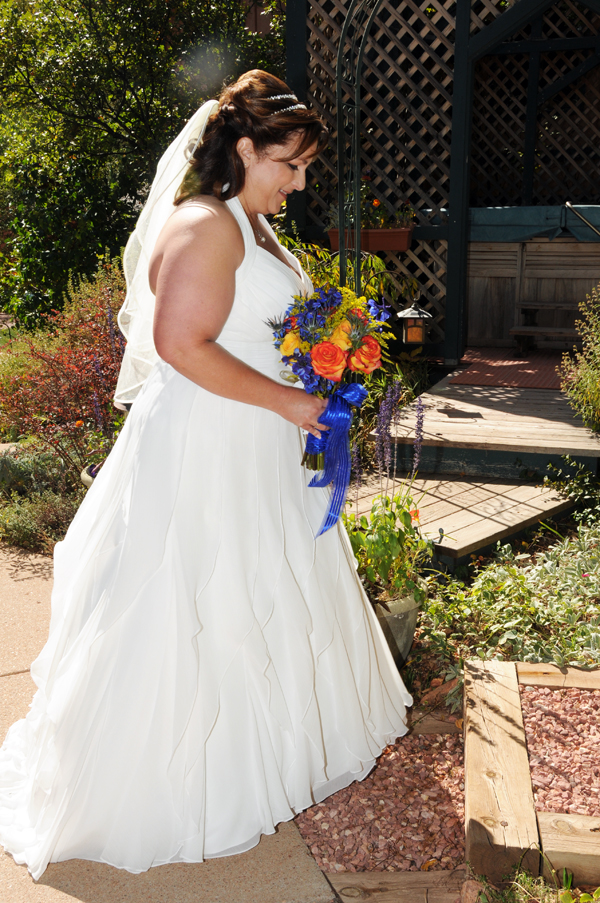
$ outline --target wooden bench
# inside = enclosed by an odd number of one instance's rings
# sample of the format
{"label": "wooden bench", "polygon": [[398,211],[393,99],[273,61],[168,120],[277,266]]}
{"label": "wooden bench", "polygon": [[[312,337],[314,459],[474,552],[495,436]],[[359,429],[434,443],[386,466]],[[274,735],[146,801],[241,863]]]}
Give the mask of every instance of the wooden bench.
{"label": "wooden bench", "polygon": [[600,242],[577,242],[574,238],[561,237],[551,240],[543,238],[520,242],[471,242],[469,246],[469,309],[468,324],[469,345],[513,345],[516,339],[523,353],[536,344],[567,350],[579,340],[574,325],[580,317],[579,306],[600,281]]}

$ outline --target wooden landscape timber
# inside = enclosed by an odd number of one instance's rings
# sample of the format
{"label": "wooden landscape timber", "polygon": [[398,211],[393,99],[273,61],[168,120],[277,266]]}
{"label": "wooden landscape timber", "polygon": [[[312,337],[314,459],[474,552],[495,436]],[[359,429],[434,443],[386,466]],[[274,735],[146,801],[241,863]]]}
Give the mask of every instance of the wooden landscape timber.
{"label": "wooden landscape timber", "polygon": [[515,662],[519,684],[530,686],[540,686],[552,688],[575,688],[592,690],[596,689],[600,690],[600,670],[591,671],[573,667],[561,667],[548,663]]}
{"label": "wooden landscape timber", "polygon": [[466,859],[474,873],[485,875],[493,881],[499,881],[519,863],[534,875],[539,875],[539,852],[535,849],[539,839],[515,663],[491,661],[487,662],[466,662],[465,667],[465,799]]}
{"label": "wooden landscape timber", "polygon": [[558,874],[564,868],[572,872],[576,883],[586,885],[597,885],[600,880],[600,818],[571,814],[538,812],[538,821],[541,844],[545,858],[542,863],[544,877],[551,879],[549,863]]}
{"label": "wooden landscape timber", "polygon": [[455,903],[466,876],[464,867],[450,871],[424,872],[364,872],[360,873],[344,872],[326,875],[341,901],[345,903],[359,903],[364,900],[373,903],[437,903]]}
{"label": "wooden landscape timber", "polygon": [[465,664],[465,791],[466,859],[474,873],[485,875],[493,881],[499,881],[519,863],[535,875],[541,870],[549,878],[549,868],[539,853],[540,848],[555,870],[566,868],[573,872],[575,884],[600,884],[600,818],[535,811],[518,684],[556,688],[600,689],[600,670],[592,671],[541,663],[487,662],[472,661]]}

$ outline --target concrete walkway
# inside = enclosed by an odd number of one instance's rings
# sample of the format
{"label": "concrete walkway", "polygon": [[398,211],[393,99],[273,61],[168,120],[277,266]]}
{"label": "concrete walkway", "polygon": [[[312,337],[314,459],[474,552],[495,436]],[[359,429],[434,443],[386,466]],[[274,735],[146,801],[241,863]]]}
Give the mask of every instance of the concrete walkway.
{"label": "concrete walkway", "polygon": [[[0,903],[177,903],[334,903],[335,894],[318,868],[294,824],[281,824],[276,835],[263,837],[257,847],[245,854],[198,864],[181,864],[161,866],[137,876],[102,864],[76,860],[50,865],[38,883],[33,882],[28,872],[0,850]],[[0,547],[0,739],[14,721],[25,716],[35,688],[29,674],[29,666],[45,642],[49,626],[52,565],[48,558]]]}

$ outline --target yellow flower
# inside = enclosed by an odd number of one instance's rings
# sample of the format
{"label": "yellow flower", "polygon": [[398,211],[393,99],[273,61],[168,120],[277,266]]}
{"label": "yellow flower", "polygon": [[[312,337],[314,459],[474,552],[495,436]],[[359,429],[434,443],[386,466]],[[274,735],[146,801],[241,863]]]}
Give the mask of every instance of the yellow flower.
{"label": "yellow flower", "polygon": [[282,356],[291,356],[296,348],[300,348],[302,343],[298,332],[290,331],[286,335],[280,346],[280,351]]}
{"label": "yellow flower", "polygon": [[347,351],[352,345],[352,343],[349,334],[351,330],[351,325],[347,319],[343,319],[335,329],[328,340],[333,344],[339,347],[343,351]]}

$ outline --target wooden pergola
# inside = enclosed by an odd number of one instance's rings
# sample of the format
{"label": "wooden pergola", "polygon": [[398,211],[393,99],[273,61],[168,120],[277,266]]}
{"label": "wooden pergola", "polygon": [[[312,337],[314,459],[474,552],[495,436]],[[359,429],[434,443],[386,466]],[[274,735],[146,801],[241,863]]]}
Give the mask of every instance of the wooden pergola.
{"label": "wooden pergola", "polygon": [[[364,52],[359,95],[362,143],[360,167],[370,170],[372,193],[391,208],[408,199],[418,211],[412,248],[405,254],[387,253],[387,264],[400,275],[413,274],[421,283],[423,304],[433,316],[431,351],[441,354],[450,365],[459,360],[465,348],[467,264],[470,207],[514,207],[516,223],[521,207],[562,205],[568,200],[576,204],[600,205],[600,0],[464,0],[364,0],[376,12]],[[352,0],[287,0],[287,79],[300,98],[307,98],[336,132],[336,62],[342,29]],[[291,203],[291,216],[308,238],[322,236],[328,207],[338,199],[338,162],[335,140],[315,166],[306,194]],[[349,96],[351,87],[339,86]]]}

